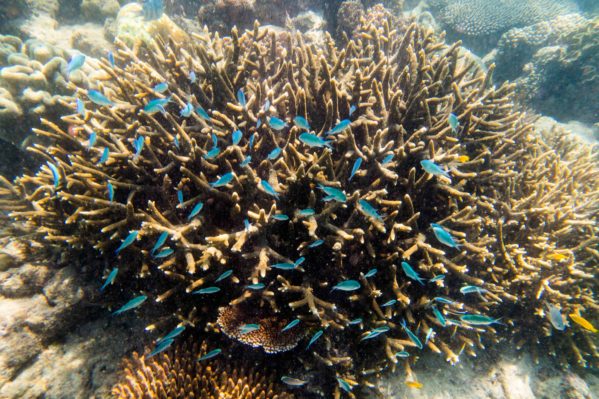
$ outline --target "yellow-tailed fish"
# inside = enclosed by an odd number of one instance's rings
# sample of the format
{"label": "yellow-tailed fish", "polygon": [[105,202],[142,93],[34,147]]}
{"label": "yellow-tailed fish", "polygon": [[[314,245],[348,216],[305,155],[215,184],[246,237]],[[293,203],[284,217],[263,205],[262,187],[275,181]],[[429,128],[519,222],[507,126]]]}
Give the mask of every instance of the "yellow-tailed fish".
{"label": "yellow-tailed fish", "polygon": [[569,314],[570,319],[580,326],[587,330],[591,332],[596,333],[599,331],[587,320],[578,314],[574,313],[570,313],[572,314]]}
{"label": "yellow-tailed fish", "polygon": [[469,156],[465,155],[462,155],[457,158],[458,162],[462,163],[467,162],[470,160]]}
{"label": "yellow-tailed fish", "polygon": [[558,261],[558,262],[564,260],[568,258],[568,256],[564,254],[560,253],[552,253],[547,256],[548,259]]}
{"label": "yellow-tailed fish", "polygon": [[417,381],[405,381],[406,385],[411,388],[420,389],[423,387],[423,384]]}

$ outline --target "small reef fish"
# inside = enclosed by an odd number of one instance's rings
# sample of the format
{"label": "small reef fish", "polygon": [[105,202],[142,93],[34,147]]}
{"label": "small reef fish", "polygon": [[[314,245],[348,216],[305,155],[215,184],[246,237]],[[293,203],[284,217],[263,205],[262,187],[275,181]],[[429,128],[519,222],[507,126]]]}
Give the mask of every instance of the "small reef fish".
{"label": "small reef fish", "polygon": [[418,282],[422,285],[424,286],[424,278],[421,277],[407,262],[403,261],[402,261],[401,265],[404,272],[409,278]]}
{"label": "small reef fish", "polygon": [[103,150],[102,154],[98,163],[101,164],[105,163],[108,159],[109,155],[109,148],[107,147],[106,146]]}
{"label": "small reef fish", "polygon": [[133,144],[135,151],[135,157],[137,157],[140,155],[144,145],[144,140],[143,136],[139,136],[134,140]]}
{"label": "small reef fish", "polygon": [[115,267],[112,270],[107,277],[100,289],[100,292],[103,292],[105,288],[113,283],[118,273],[119,269]]}
{"label": "small reef fish", "polygon": [[178,191],[177,189],[177,197],[179,204],[180,205],[182,206],[184,202],[184,200],[183,191],[179,189]]}
{"label": "small reef fish", "polygon": [[218,287],[208,287],[193,291],[192,294],[202,294],[200,295],[209,294],[213,294],[221,291],[222,290]]}
{"label": "small reef fish", "polygon": [[325,240],[319,239],[317,240],[316,240],[310,244],[309,243],[308,248],[315,248],[323,244]]}
{"label": "small reef fish", "polygon": [[271,102],[267,99],[264,104],[263,107],[264,112],[269,112],[271,104]]}
{"label": "small reef fish", "polygon": [[308,382],[306,381],[295,378],[287,376],[283,376],[282,378],[281,376],[281,381],[287,385],[294,387],[300,387],[306,384]]}
{"label": "small reef fish", "polygon": [[249,155],[240,163],[241,168],[242,167],[248,166],[252,159],[252,157],[253,156]]}
{"label": "small reef fish", "polygon": [[402,358],[407,358],[411,355],[406,351],[399,351],[394,354],[395,357]]}
{"label": "small reef fish", "polygon": [[261,118],[257,118],[256,125],[256,129],[259,129],[262,124],[262,120]]}
{"label": "small reef fish", "polygon": [[97,105],[104,106],[111,106],[115,104],[110,100],[103,94],[100,92],[96,90],[88,90],[87,94],[89,99],[95,104]]}
{"label": "small reef fish", "polygon": [[238,145],[241,140],[243,136],[242,132],[240,130],[236,130],[232,132],[232,144],[234,145]]}
{"label": "small reef fish", "polygon": [[390,307],[396,304],[397,302],[397,300],[395,299],[391,299],[393,300],[390,300],[381,305],[381,307]]}
{"label": "small reef fish", "polygon": [[559,262],[568,258],[568,256],[564,254],[560,253],[553,253],[547,256],[547,258],[551,260],[554,260]]}
{"label": "small reef fish", "polygon": [[274,219],[278,221],[285,221],[289,220],[289,216],[288,216],[284,214],[275,214],[274,216],[273,214],[273,219]]}
{"label": "small reef fish", "polygon": [[168,231],[167,233],[166,231],[161,233],[151,251],[151,254],[154,254],[166,241],[168,237]]}
{"label": "small reef fish", "polygon": [[254,143],[256,135],[257,134],[253,134],[250,136],[249,143],[249,149],[252,150],[253,148]]}
{"label": "small reef fish", "polygon": [[348,181],[351,181],[355,174],[359,169],[363,161],[361,157],[358,157],[355,161],[352,167]]}
{"label": "small reef fish", "polygon": [[348,322],[349,325],[357,325],[362,323],[363,321],[363,319],[361,318],[357,318],[355,319],[354,319]]}
{"label": "small reef fish", "polygon": [[272,116],[268,119],[268,123],[271,128],[278,131],[283,129],[287,126],[286,122],[276,117]]}
{"label": "small reef fish", "polygon": [[280,147],[277,147],[274,149],[268,154],[267,159],[270,160],[274,160],[280,155],[282,150],[281,149]]}
{"label": "small reef fish", "polygon": [[53,177],[53,181],[55,189],[56,187],[57,189],[60,183],[60,174],[58,169],[53,163],[47,162],[47,164],[50,170]]}
{"label": "small reef fish", "polygon": [[266,193],[276,198],[277,200],[279,197],[279,195],[274,189],[267,181],[263,180],[260,181],[261,186]]}
{"label": "small reef fish", "polygon": [[352,387],[345,379],[338,377],[337,376],[337,381],[339,385],[340,388],[349,393],[350,392],[352,391]]}
{"label": "small reef fish", "polygon": [[368,216],[378,221],[382,221],[382,217],[374,207],[364,199],[360,199],[358,202],[363,212]]}
{"label": "small reef fish", "polygon": [[494,319],[490,317],[483,315],[471,314],[467,314],[460,317],[460,320],[465,323],[473,325],[490,325],[495,323],[500,324],[499,319]]}
{"label": "small reef fish", "polygon": [[115,252],[117,254],[124,249],[133,243],[137,238],[138,234],[138,230],[134,230],[129,233],[129,234],[122,242]]}
{"label": "small reef fish", "polygon": [[168,248],[161,251],[157,254],[154,257],[158,259],[162,259],[167,257],[173,254],[174,252],[175,251],[171,248]]}
{"label": "small reef fish", "polygon": [[199,214],[203,207],[203,202],[198,202],[194,207],[188,216],[187,220],[190,220]]}
{"label": "small reef fish", "polygon": [[453,132],[456,133],[457,130],[459,126],[459,122],[458,118],[455,114],[451,113],[450,113],[448,117],[448,122]]}
{"label": "small reef fish", "polygon": [[547,306],[549,313],[549,320],[555,329],[559,330],[560,331],[564,331],[566,327],[560,309],[559,309],[551,304],[547,304]]}
{"label": "small reef fish", "polygon": [[323,147],[332,148],[330,144],[331,141],[327,141],[313,134],[309,133],[301,133],[298,138],[301,142],[310,147],[316,147],[320,148]]}
{"label": "small reef fish", "polygon": [[438,241],[447,246],[454,248],[458,248],[462,245],[456,243],[450,233],[441,226],[435,223],[430,223],[434,234]]}
{"label": "small reef fish", "polygon": [[432,306],[432,310],[436,318],[443,327],[447,326],[447,322],[441,311],[438,310],[436,306]]}
{"label": "small reef fish", "polygon": [[590,322],[578,314],[574,313],[570,313],[572,314],[569,314],[570,319],[580,326],[589,331],[593,333],[595,333],[599,332]]}
{"label": "small reef fish", "polygon": [[219,179],[214,182],[210,183],[210,187],[217,188],[225,186],[233,180],[234,176],[233,172],[228,172],[220,177]]}
{"label": "small reef fish", "polygon": [[245,288],[252,290],[260,290],[266,287],[264,283],[255,283],[253,284],[247,285]]}
{"label": "small reef fish", "polygon": [[437,176],[443,176],[450,179],[451,178],[447,171],[443,170],[442,168],[431,160],[421,160],[420,163],[423,169],[428,173]]}
{"label": "small reef fish", "polygon": [[233,274],[233,270],[232,269],[228,269],[219,276],[215,281],[215,283],[219,282],[227,278]]}
{"label": "small reef fish", "polygon": [[211,118],[207,112],[202,106],[198,106],[195,110],[198,115],[202,118],[208,121],[211,121]]}
{"label": "small reef fish", "polygon": [[470,158],[468,155],[462,155],[457,158],[458,162],[462,163],[467,162],[471,159]]}
{"label": "small reef fish", "polygon": [[192,113],[194,109],[191,103],[188,102],[180,111],[180,116],[185,118],[189,117]]}
{"label": "small reef fish", "polygon": [[116,311],[112,313],[114,314],[112,315],[118,315],[124,312],[135,308],[139,306],[145,301],[147,300],[147,296],[145,295],[141,295],[132,299]]}
{"label": "small reef fish", "polygon": [[222,353],[222,350],[220,349],[215,349],[198,358],[198,361],[202,361],[210,359],[215,357]]}
{"label": "small reef fish", "polygon": [[194,71],[190,71],[188,78],[192,84],[196,82],[197,78],[197,76],[195,72]]}
{"label": "small reef fish", "polygon": [[394,156],[394,154],[389,154],[381,161],[381,165],[385,165],[389,163],[393,160]]}
{"label": "small reef fish", "polygon": [[296,326],[300,323],[300,320],[298,319],[294,319],[294,320],[288,323],[281,331],[284,332],[289,330]]}
{"label": "small reef fish", "polygon": [[294,264],[296,267],[301,265],[305,260],[305,257],[301,257],[297,259],[294,263]]}
{"label": "small reef fish", "polygon": [[114,199],[114,189],[113,185],[109,182],[107,182],[107,186],[108,198],[111,203]]}
{"label": "small reef fish", "polygon": [[157,343],[153,351],[149,354],[148,354],[146,358],[150,358],[164,351],[169,348],[174,341],[173,337],[172,339],[167,339]]}
{"label": "small reef fish", "polygon": [[257,324],[246,324],[241,327],[240,326],[239,332],[242,336],[243,335],[256,331],[260,329],[260,326]]}
{"label": "small reef fish", "polygon": [[157,343],[160,343],[167,340],[172,339],[176,337],[182,333],[185,329],[187,327],[183,326],[177,326],[166,335],[162,338],[157,341]]}
{"label": "small reef fish", "polygon": [[95,144],[97,140],[97,133],[93,131],[92,132],[89,137],[88,142],[88,149],[92,148]]}
{"label": "small reef fish", "polygon": [[166,111],[164,107],[170,100],[170,96],[164,99],[160,98],[159,98],[151,100],[144,106],[143,111],[148,114],[152,114],[158,112],[166,113]]}
{"label": "small reef fish", "polygon": [[351,121],[348,119],[344,119],[335,125],[331,130],[326,133],[326,135],[332,135],[340,133],[345,130],[351,125]]}
{"label": "small reef fish", "polygon": [[213,147],[217,147],[218,145],[218,136],[217,138],[216,134],[212,133],[211,136],[212,141],[213,143]]}
{"label": "small reef fish", "polygon": [[83,101],[78,98],[76,100],[76,109],[78,114],[84,117],[85,117],[86,112],[84,103],[83,102]]}
{"label": "small reef fish", "polygon": [[67,66],[67,74],[71,74],[79,69],[84,65],[86,57],[85,55],[81,53],[77,53],[72,57]]}
{"label": "small reef fish", "polygon": [[312,337],[309,342],[306,348],[306,350],[310,348],[310,346],[314,343],[323,335],[324,331],[322,330],[318,330]]}
{"label": "small reef fish", "polygon": [[168,90],[168,83],[166,82],[162,82],[157,84],[153,87],[153,90],[158,93],[162,93]]}
{"label": "small reef fish", "polygon": [[390,326],[381,326],[370,331],[367,335],[363,337],[360,341],[372,339],[390,330]]}
{"label": "small reef fish", "polygon": [[444,274],[440,274],[434,277],[429,280],[431,282],[435,282],[443,280],[445,277],[445,275]]}
{"label": "small reef fish", "polygon": [[364,276],[365,278],[369,278],[375,276],[377,274],[378,270],[375,268],[371,268]]}
{"label": "small reef fish", "polygon": [[304,208],[306,209],[299,210],[298,213],[301,216],[311,216],[315,215],[315,210],[311,208]]}
{"label": "small reef fish", "polygon": [[401,325],[404,330],[410,339],[419,349],[423,349],[423,345],[422,343],[416,335],[407,327],[406,322],[405,320],[401,320]]}
{"label": "small reef fish", "polygon": [[114,68],[115,66],[115,60],[114,55],[112,51],[109,51],[107,57],[110,65]]}
{"label": "small reef fish", "polygon": [[215,158],[220,152],[220,148],[215,146],[205,154],[203,156],[204,159],[208,159],[209,160]]}
{"label": "small reef fish", "polygon": [[429,328],[426,335],[424,345],[426,346],[429,341],[431,338],[435,333],[433,329],[431,328]]}
{"label": "small reef fish", "polygon": [[237,99],[240,105],[245,109],[247,106],[247,102],[246,97],[243,91],[244,90],[240,88],[237,92]]}
{"label": "small reef fish", "polygon": [[322,200],[326,202],[333,200],[339,202],[345,203],[347,201],[347,197],[344,192],[340,189],[319,184],[318,187],[328,195]]}
{"label": "small reef fish", "polygon": [[248,219],[244,219],[244,227],[246,232],[249,232],[251,226],[249,221]]}
{"label": "small reef fish", "polygon": [[463,294],[467,294],[476,293],[480,295],[487,292],[487,290],[483,288],[476,286],[468,286],[470,285],[460,288],[460,292]]}
{"label": "small reef fish", "polygon": [[354,280],[346,280],[344,281],[339,283],[333,287],[331,291],[333,291],[337,290],[349,292],[350,291],[354,291],[360,289],[361,285],[358,281]]}
{"label": "small reef fish", "polygon": [[269,267],[281,270],[292,270],[296,268],[296,265],[293,263],[279,263],[272,265]]}
{"label": "small reef fish", "polygon": [[455,301],[442,297],[436,297],[432,299],[434,301],[446,304],[451,305],[455,303]]}
{"label": "small reef fish", "polygon": [[423,384],[417,381],[406,381],[405,383],[408,387],[417,389],[421,389],[423,386]]}
{"label": "small reef fish", "polygon": [[311,130],[310,126],[308,122],[304,117],[300,116],[296,116],[293,120],[295,125],[301,129],[303,129],[309,131]]}
{"label": "small reef fish", "polygon": [[349,111],[349,116],[353,116],[351,115],[357,110],[357,106],[355,105],[351,105]]}
{"label": "small reef fish", "polygon": [[181,148],[180,147],[180,145],[179,140],[177,136],[174,136],[173,141],[174,144],[177,149]]}

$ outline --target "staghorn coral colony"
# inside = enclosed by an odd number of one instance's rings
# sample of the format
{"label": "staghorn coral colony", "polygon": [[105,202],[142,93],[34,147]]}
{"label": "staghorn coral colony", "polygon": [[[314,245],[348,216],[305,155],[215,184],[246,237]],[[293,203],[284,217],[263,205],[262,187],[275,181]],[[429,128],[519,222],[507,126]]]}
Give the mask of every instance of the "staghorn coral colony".
{"label": "staghorn coral colony", "polygon": [[[155,309],[163,314],[152,327],[164,333],[175,326],[222,334],[216,339],[224,355],[240,345],[263,349],[268,355],[292,351],[290,375],[302,377],[297,359],[305,369],[323,368],[330,380],[308,381],[306,387],[321,385],[324,396],[359,395],[379,373],[400,363],[406,368],[424,349],[440,353],[451,363],[504,339],[546,345],[565,363],[598,364],[594,337],[575,323],[565,330],[563,316],[578,313],[591,321],[596,318],[597,212],[597,153],[571,145],[558,131],[543,139],[534,132],[531,118],[513,106],[513,85],[492,86],[491,77],[461,51],[459,43],[449,46],[431,32],[413,24],[402,34],[384,24],[362,26],[356,38],[338,47],[329,37],[323,47],[304,44],[301,34],[277,33],[260,28],[223,38],[207,31],[182,44],[163,38],[132,50],[121,42],[114,62],[102,60],[103,78],[90,88],[77,87],[71,114],[62,117],[72,134],[50,120],[35,132],[51,142],[30,147],[44,164],[36,173],[3,182],[1,205],[45,242],[73,254],[94,249],[98,255],[98,272],[107,276],[103,288],[118,311]],[[158,340],[156,350],[169,346]]]}

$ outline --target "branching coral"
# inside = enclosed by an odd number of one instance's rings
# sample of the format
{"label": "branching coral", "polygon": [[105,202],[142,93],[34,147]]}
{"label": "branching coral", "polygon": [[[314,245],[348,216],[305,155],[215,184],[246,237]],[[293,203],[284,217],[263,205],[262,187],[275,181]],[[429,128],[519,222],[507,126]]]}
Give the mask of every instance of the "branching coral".
{"label": "branching coral", "polygon": [[[313,338],[296,352],[306,366],[321,365],[337,377],[369,386],[368,377],[398,362],[397,351],[417,356],[420,347],[441,353],[454,364],[463,351],[471,355],[487,341],[496,342],[511,335],[534,342],[552,329],[542,310],[548,303],[565,313],[578,309],[596,313],[594,270],[596,266],[597,168],[590,163],[591,153],[563,159],[534,134],[531,122],[513,107],[511,86],[492,87],[490,77],[460,51],[459,44],[447,46],[431,32],[413,25],[402,35],[387,24],[363,26],[355,39],[338,48],[329,37],[324,47],[306,46],[301,35],[277,34],[259,28],[225,38],[210,33],[184,45],[162,40],[136,53],[121,44],[114,68],[105,60],[102,67],[111,78],[96,87],[108,99],[101,106],[86,99],[98,95],[78,87],[77,94],[88,110],[63,117],[78,128],[75,138],[49,120],[38,134],[54,141],[50,146],[36,144],[30,149],[45,162],[38,172],[4,184],[2,206],[17,220],[25,220],[46,242],[77,251],[95,248],[102,258],[122,266],[115,284],[132,292],[140,290],[189,324],[215,326],[219,307],[232,306],[233,319],[219,325],[226,334],[240,340],[239,325],[282,329],[266,335],[276,337],[292,320],[299,334]],[[576,348],[578,361],[598,358],[587,335],[573,328],[552,338]],[[498,317],[508,326],[478,325],[459,320],[463,312]],[[438,240],[430,223],[437,224],[461,246],[448,247]],[[450,170],[428,173],[421,165],[427,160]],[[169,84],[165,94],[152,89],[164,81]],[[169,236],[163,247],[155,244],[163,232]],[[240,339],[254,346],[265,346],[252,339]]]}

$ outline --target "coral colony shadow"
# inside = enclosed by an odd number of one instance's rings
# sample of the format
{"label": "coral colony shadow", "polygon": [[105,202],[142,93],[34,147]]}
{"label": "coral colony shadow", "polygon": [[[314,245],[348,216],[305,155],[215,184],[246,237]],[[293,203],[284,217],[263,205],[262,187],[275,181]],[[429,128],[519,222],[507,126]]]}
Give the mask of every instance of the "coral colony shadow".
{"label": "coral colony shadow", "polygon": [[[228,38],[209,32],[163,37],[129,46],[117,40],[118,49],[99,62],[97,78],[88,86],[71,81],[74,99],[63,104],[71,111],[61,118],[78,132],[72,136],[54,120],[42,120],[43,128],[33,130],[50,144],[33,143],[29,149],[42,166],[11,181],[1,178],[0,205],[14,221],[25,223],[36,239],[71,256],[95,250],[98,288],[115,318],[132,312],[163,314],[150,329],[160,335],[143,355],[134,355],[114,392],[117,397],[141,397],[140,386],[158,380],[154,397],[167,397],[174,385],[163,386],[163,381],[193,380],[179,390],[206,397],[281,398],[319,393],[326,397],[364,397],[385,370],[406,369],[409,387],[422,387],[409,367],[425,350],[437,353],[452,364],[489,346],[510,340],[552,354],[562,364],[598,366],[590,314],[596,307],[598,169],[591,149],[575,147],[563,133],[535,134],[531,119],[514,105],[513,85],[493,86],[490,75],[457,44],[447,44],[430,30],[415,24],[394,30],[386,20],[357,26],[357,38],[336,44],[329,35],[324,46],[307,45],[300,33],[278,32],[258,26],[241,34],[234,28]],[[248,354],[259,353],[274,370],[272,375],[232,362]],[[68,67],[74,72],[87,61],[73,56]],[[255,384],[263,393],[237,395]],[[219,381],[230,375],[243,376],[222,387]],[[203,345],[181,344],[191,334]],[[165,19],[153,8],[146,19]],[[140,326],[139,337],[150,337]]]}

